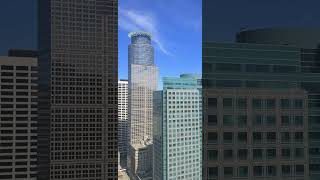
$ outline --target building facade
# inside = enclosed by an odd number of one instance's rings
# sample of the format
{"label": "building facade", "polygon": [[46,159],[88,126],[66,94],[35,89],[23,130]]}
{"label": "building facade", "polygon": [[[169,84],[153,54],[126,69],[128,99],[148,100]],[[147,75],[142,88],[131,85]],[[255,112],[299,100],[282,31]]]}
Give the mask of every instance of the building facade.
{"label": "building facade", "polygon": [[118,83],[118,147],[120,155],[120,162],[121,168],[125,168],[127,166],[126,161],[127,163],[128,140],[128,81],[126,80],[120,80]]}
{"label": "building facade", "polygon": [[118,0],[63,1],[59,0],[38,0],[39,25],[39,43],[40,91],[39,106],[39,146],[38,150],[39,170],[38,180],[50,180],[69,179],[98,180],[117,179],[118,145],[117,129],[118,109],[117,101],[118,75]]}
{"label": "building facade", "polygon": [[26,57],[18,56],[14,57],[14,53],[10,53],[10,57],[0,57],[0,77],[1,81],[0,98],[0,155],[0,179],[10,180],[17,179],[25,179],[36,180],[37,178],[37,110],[38,72],[38,62],[36,57]]}
{"label": "building facade", "polygon": [[175,179],[194,180],[198,180],[202,179],[202,166],[201,162],[202,158],[202,101],[201,78],[195,75],[188,74],[184,74],[177,78],[164,77],[163,82],[163,91],[155,92],[154,109],[154,162],[153,179],[158,180],[170,180]]}
{"label": "building facade", "polygon": [[[319,52],[318,45],[320,41],[320,30],[312,28],[269,28],[243,31],[237,34],[235,43],[215,43],[210,34],[210,17],[209,15],[204,18],[203,59],[203,86],[204,91],[208,91],[219,88],[224,88],[237,89],[241,88],[256,89],[299,89],[305,91],[307,94],[308,111],[307,115],[308,127],[307,133],[308,139],[308,150],[306,151],[309,165],[305,166],[304,172],[311,176],[303,177],[312,180],[320,178],[319,153],[319,141],[320,135],[319,130],[319,90],[320,84],[319,63]],[[208,160],[203,159],[204,169],[208,168],[207,164]],[[301,178],[293,171],[291,171],[293,178]],[[207,135],[206,128],[204,128],[204,137]],[[209,108],[204,105],[204,109]],[[205,118],[209,114],[204,114]],[[204,153],[207,151],[204,147]],[[208,174],[204,173],[205,177]],[[207,11],[211,8],[207,8]]]}
{"label": "building facade", "polygon": [[152,155],[147,153],[152,153],[152,140],[153,108],[153,92],[157,90],[158,69],[154,63],[154,50],[151,43],[151,36],[149,33],[141,32],[137,32],[133,33],[130,33],[131,43],[129,46],[129,69],[129,79],[128,83],[129,89],[129,104],[128,108],[129,124],[129,141],[130,143],[128,160],[129,174],[131,174],[131,178],[138,178],[145,179],[152,178]]}
{"label": "building facade", "polygon": [[271,89],[263,89],[241,88],[236,89],[220,88],[215,89],[204,90],[204,133],[204,150],[203,154],[204,166],[204,175],[205,179],[213,180],[224,179],[222,180],[235,179],[275,179],[279,180],[292,179],[308,179],[309,172],[308,168],[309,164],[308,149],[308,137],[307,133],[308,127],[308,114],[307,93],[299,89],[285,89],[281,90]]}

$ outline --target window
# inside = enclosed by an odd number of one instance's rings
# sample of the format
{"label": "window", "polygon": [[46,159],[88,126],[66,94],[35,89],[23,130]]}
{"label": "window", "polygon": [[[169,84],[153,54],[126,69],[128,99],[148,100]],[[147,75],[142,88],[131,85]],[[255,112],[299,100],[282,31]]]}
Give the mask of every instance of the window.
{"label": "window", "polygon": [[282,176],[287,176],[291,175],[291,166],[289,165],[282,165],[281,168]]}
{"label": "window", "polygon": [[270,126],[274,126],[276,123],[276,117],[273,115],[270,115],[266,116],[266,125]]}
{"label": "window", "polygon": [[253,175],[256,176],[263,176],[263,167],[261,166],[254,166],[253,169]]}
{"label": "window", "polygon": [[267,155],[266,155],[268,160],[271,160],[276,158],[276,149],[272,148],[273,149],[267,149],[266,151]]}
{"label": "window", "polygon": [[13,66],[1,65],[1,69],[4,70],[13,70]]}
{"label": "window", "polygon": [[233,158],[233,150],[229,149],[225,150],[224,151],[224,160],[232,160]]}
{"label": "window", "polygon": [[224,176],[227,177],[233,177],[233,167],[224,167]]}
{"label": "window", "polygon": [[262,109],[262,100],[260,99],[253,99],[252,102],[253,108],[256,109]]}
{"label": "window", "polygon": [[238,176],[241,177],[247,177],[248,175],[248,167],[246,166],[240,166],[238,169]]}
{"label": "window", "polygon": [[208,98],[208,106],[211,107],[217,107],[217,99],[215,98]]}
{"label": "window", "polygon": [[295,168],[295,174],[298,175],[304,175],[304,165],[296,165]]}
{"label": "window", "polygon": [[303,137],[304,139],[303,135],[303,132],[295,132],[295,142],[303,142]]}
{"label": "window", "polygon": [[282,109],[289,109],[290,107],[290,103],[289,99],[281,99],[280,101],[280,105]]}
{"label": "window", "polygon": [[266,108],[269,109],[274,109],[275,107],[275,99],[266,99]]}
{"label": "window", "polygon": [[289,116],[285,115],[287,116],[281,116],[281,125],[284,126],[289,126],[290,124],[290,120]]}
{"label": "window", "polygon": [[320,126],[320,116],[309,116],[308,121],[309,119],[309,125],[313,126],[312,125]]}
{"label": "window", "polygon": [[301,99],[295,99],[294,102],[294,108],[297,109],[302,109],[303,107],[303,100]]}
{"label": "window", "polygon": [[283,148],[285,149],[281,149],[281,157],[284,159],[290,159],[291,153],[290,149],[288,148]]}
{"label": "window", "polygon": [[295,148],[295,158],[304,158],[304,148]]}
{"label": "window", "polygon": [[262,143],[262,133],[260,132],[253,132],[253,143]]}
{"label": "window", "polygon": [[232,108],[233,104],[233,102],[232,98],[224,98],[223,101],[223,107],[226,108]]}
{"label": "window", "polygon": [[208,143],[217,143],[218,137],[217,133],[215,132],[208,132]]}
{"label": "window", "polygon": [[240,109],[246,109],[247,107],[247,100],[244,98],[241,98],[237,99],[237,107]]}
{"label": "window", "polygon": [[290,141],[290,133],[288,132],[281,132],[281,143],[289,143]]}
{"label": "window", "polygon": [[238,118],[238,127],[246,127],[247,125],[247,116],[245,115],[239,115]]}
{"label": "window", "polygon": [[217,120],[217,116],[215,115],[208,115],[208,126],[217,126],[217,122],[218,124]]}
{"label": "window", "polygon": [[261,115],[256,115],[255,118],[254,124],[255,126],[259,126],[263,125],[263,116]]}
{"label": "window", "polygon": [[233,141],[233,133],[231,132],[224,132],[224,137],[223,135],[224,141],[224,143],[232,143]]}
{"label": "window", "polygon": [[295,126],[299,127],[303,126],[303,116],[295,116]]}
{"label": "window", "polygon": [[213,178],[218,177],[218,167],[208,167],[207,171],[208,169],[208,178]]}
{"label": "window", "polygon": [[233,122],[232,115],[224,115],[223,118],[223,125],[226,126],[233,126]]}
{"label": "window", "polygon": [[276,176],[277,175],[276,166],[267,166],[267,176]]}
{"label": "window", "polygon": [[241,160],[247,160],[248,156],[248,150],[246,149],[239,149],[238,152],[238,159]]}
{"label": "window", "polygon": [[238,142],[241,143],[247,143],[247,132],[238,132]]}
{"label": "window", "polygon": [[253,159],[256,160],[262,160],[263,154],[263,150],[261,149],[253,149]]}
{"label": "window", "polygon": [[239,64],[233,64],[221,63],[217,63],[216,66],[216,71],[231,72],[241,72],[241,65]]}
{"label": "window", "polygon": [[269,65],[263,65],[251,64],[247,64],[246,67],[246,72],[261,72],[259,73],[265,72],[269,72],[270,70]]}
{"label": "window", "polygon": [[274,132],[267,132],[266,134],[267,138],[267,142],[270,143],[275,143],[276,141],[276,133]]}
{"label": "window", "polygon": [[216,150],[208,150],[207,153],[209,162],[211,160],[217,160],[218,156],[218,151]]}
{"label": "window", "polygon": [[277,73],[289,73],[296,72],[296,66],[292,66],[278,65],[274,65],[273,71]]}

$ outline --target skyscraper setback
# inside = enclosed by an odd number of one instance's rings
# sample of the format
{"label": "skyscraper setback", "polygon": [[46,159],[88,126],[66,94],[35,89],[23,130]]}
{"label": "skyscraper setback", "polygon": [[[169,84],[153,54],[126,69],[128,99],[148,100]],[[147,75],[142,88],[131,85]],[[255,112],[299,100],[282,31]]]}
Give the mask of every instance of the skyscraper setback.
{"label": "skyscraper setback", "polygon": [[152,135],[153,113],[153,93],[157,88],[158,69],[154,64],[154,50],[151,44],[151,34],[144,32],[136,32],[128,34],[131,39],[131,43],[129,46],[129,80],[128,84],[129,88],[129,105],[128,109],[129,123],[129,143],[130,141],[128,156],[128,163],[129,173],[131,174],[131,178],[135,178],[148,179],[152,178]]}
{"label": "skyscraper setback", "polygon": [[64,1],[58,0],[38,0],[39,24],[39,57],[40,75],[39,124],[39,147],[38,151],[39,169],[39,180],[79,179],[88,180],[92,179],[96,180],[117,179],[118,148],[117,143],[117,115],[118,59],[118,4],[117,0]]}

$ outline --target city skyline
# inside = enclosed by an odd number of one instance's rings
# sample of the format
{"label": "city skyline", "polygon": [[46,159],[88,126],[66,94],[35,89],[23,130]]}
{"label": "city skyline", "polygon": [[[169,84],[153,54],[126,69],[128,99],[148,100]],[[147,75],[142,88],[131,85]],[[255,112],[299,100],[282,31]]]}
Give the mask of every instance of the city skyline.
{"label": "city skyline", "polygon": [[139,180],[242,180],[270,179],[277,180],[320,180],[320,45],[319,0],[299,1],[295,2],[270,0],[259,2],[248,0],[239,1],[234,0],[92,0],[5,0],[0,2],[0,88],[0,179],[77,180]]}

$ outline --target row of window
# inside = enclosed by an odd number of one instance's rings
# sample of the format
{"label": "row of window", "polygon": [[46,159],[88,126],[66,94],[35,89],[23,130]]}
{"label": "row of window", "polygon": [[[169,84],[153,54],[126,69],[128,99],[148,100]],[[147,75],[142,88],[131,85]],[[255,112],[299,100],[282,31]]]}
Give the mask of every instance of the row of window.
{"label": "row of window", "polygon": [[218,72],[240,72],[259,73],[293,73],[297,72],[297,66],[279,65],[270,65],[250,64],[241,64],[223,63],[219,63],[213,64],[209,63],[205,63],[205,65],[204,66],[206,71],[211,72],[215,71]]}
{"label": "row of window", "polygon": [[[207,123],[209,127],[216,126],[220,124],[225,127],[233,127],[236,122],[238,127],[247,127],[248,123],[248,119],[247,115],[241,114],[242,115],[238,115],[235,117],[232,115],[223,115],[222,122],[221,121],[217,116],[218,115],[208,115],[207,118]],[[261,126],[276,126],[277,124],[277,119],[275,115],[267,115],[257,114],[252,121],[252,125],[256,127]],[[304,125],[304,121],[303,116],[298,115],[296,116],[282,115],[279,120],[278,120],[281,126],[286,126],[284,127],[291,126],[301,127]]]}
{"label": "row of window", "polygon": [[[29,67],[27,66],[15,66],[5,65],[1,65],[1,70],[14,70],[15,67],[16,70],[20,70],[25,71],[29,70]],[[37,67],[31,67],[32,72],[33,71],[37,70]]]}
{"label": "row of window", "polygon": [[[277,141],[277,133],[278,135],[278,140],[282,143],[288,143],[293,142],[300,143],[304,141],[304,133],[302,132],[278,132],[280,133],[274,132],[252,132],[252,142],[255,143],[264,143],[262,142],[269,143],[276,143]],[[208,132],[207,137],[207,143],[212,144],[214,144],[218,143],[218,133],[216,132]],[[233,143],[235,140],[233,132],[224,132],[223,135],[223,143]],[[238,132],[237,135],[237,142],[240,143],[247,143],[248,141],[248,133],[246,132]]]}
{"label": "row of window", "polygon": [[279,152],[278,153],[276,148],[270,148],[266,149],[258,148],[256,149],[252,149],[251,152],[247,149],[237,149],[239,150],[227,149],[221,151],[214,149],[207,150],[207,160],[210,161],[216,161],[220,158],[218,157],[224,158],[220,160],[246,160],[250,159],[255,160],[273,160],[277,158],[278,157],[282,159],[287,160],[292,158],[295,159],[299,158],[300,159],[305,157],[305,149],[303,148],[296,148],[292,149],[288,148],[281,148]]}
{"label": "row of window", "polygon": [[[232,167],[221,167],[223,172],[223,176],[226,177],[237,177],[235,176],[242,177],[248,177],[251,170],[254,177],[273,176],[281,175],[282,176],[292,176],[290,175],[294,174],[297,176],[304,176],[305,171],[304,167],[305,168],[303,164],[300,165],[293,165],[295,166],[289,165],[283,165],[279,166],[279,167],[275,165],[267,166],[254,166],[250,168],[248,166]],[[215,178],[219,176],[219,167],[209,167],[208,166],[207,171],[208,180],[211,180],[211,178]]]}
{"label": "row of window", "polygon": [[[225,108],[231,108],[236,107],[240,109],[246,109],[248,106],[248,99],[244,98],[239,98],[235,99],[231,98],[223,98],[222,104],[224,109]],[[251,101],[253,110],[254,109],[272,109],[276,108],[276,99],[265,99],[253,98]],[[279,106],[280,104],[281,109],[288,109],[292,108],[295,109],[302,109],[304,104],[302,99],[280,99]],[[208,98],[208,107],[217,107],[218,103],[218,102],[217,98]]]}

